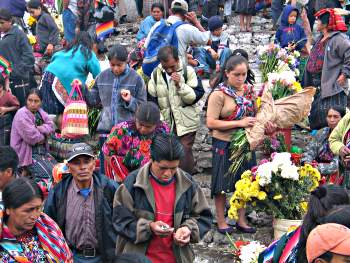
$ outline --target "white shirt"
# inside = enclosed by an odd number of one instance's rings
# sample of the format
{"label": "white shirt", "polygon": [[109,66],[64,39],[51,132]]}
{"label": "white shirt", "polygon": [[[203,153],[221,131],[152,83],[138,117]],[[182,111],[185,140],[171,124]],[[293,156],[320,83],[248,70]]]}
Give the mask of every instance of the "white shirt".
{"label": "white shirt", "polygon": [[[198,30],[199,29],[190,24],[184,24],[182,25],[181,25],[176,28],[176,32],[178,40],[178,51],[179,55],[183,61],[187,61],[187,58],[186,51],[188,47],[191,43],[193,43],[200,46],[205,45],[207,44],[210,38],[210,31],[202,32]],[[160,23],[160,21],[158,21],[151,29],[146,39],[145,44],[146,49],[148,45],[150,40],[150,37],[155,29]],[[174,24],[182,19],[177,16],[172,15],[167,20],[170,24]]]}

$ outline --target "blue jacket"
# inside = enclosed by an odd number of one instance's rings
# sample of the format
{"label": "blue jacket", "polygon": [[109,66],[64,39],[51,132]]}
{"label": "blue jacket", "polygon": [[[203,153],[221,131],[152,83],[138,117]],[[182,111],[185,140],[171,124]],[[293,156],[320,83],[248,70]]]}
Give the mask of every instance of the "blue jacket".
{"label": "blue jacket", "polygon": [[[112,262],[114,257],[116,244],[117,234],[113,227],[112,216],[114,195],[118,187],[117,183],[109,179],[103,175],[99,175],[98,173],[94,173],[93,176],[95,208],[95,217],[96,229],[98,244],[98,250],[102,256],[103,262]],[[50,192],[44,208],[45,213],[51,217],[57,224],[65,236],[65,225],[70,222],[66,222],[66,217],[67,201],[67,190],[73,178],[71,175],[68,175],[61,180]]]}
{"label": "blue jacket", "polygon": [[147,37],[147,36],[150,31],[150,30],[157,21],[150,15],[151,16],[148,16],[143,20],[141,24],[138,32],[136,38],[139,41]]}
{"label": "blue jacket", "polygon": [[3,8],[8,10],[13,16],[20,17],[22,18],[23,17],[26,10],[26,1],[24,0],[0,0],[0,8]]}
{"label": "blue jacket", "polygon": [[279,43],[281,47],[288,47],[289,42],[298,42],[297,47],[296,45],[296,50],[301,50],[305,45],[307,41],[306,36],[304,29],[300,25],[296,23],[291,25],[288,22],[288,18],[290,14],[293,10],[297,12],[297,16],[299,16],[299,12],[297,8],[290,5],[288,5],[284,7],[283,12],[281,18],[281,24],[279,28],[276,33],[275,39],[275,43]]}

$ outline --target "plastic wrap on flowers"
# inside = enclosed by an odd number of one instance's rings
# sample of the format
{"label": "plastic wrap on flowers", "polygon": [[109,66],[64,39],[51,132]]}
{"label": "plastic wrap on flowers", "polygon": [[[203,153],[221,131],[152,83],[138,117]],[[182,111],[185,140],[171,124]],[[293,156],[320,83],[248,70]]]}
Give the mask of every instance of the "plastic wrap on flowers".
{"label": "plastic wrap on flowers", "polygon": [[265,124],[270,121],[277,125],[278,128],[288,128],[301,121],[308,116],[316,89],[312,87],[309,87],[296,94],[274,101],[270,92],[266,90],[261,98],[261,106],[259,111],[256,117],[257,120],[254,126],[250,128],[246,128],[246,134],[251,150],[255,149],[261,142],[265,137]]}

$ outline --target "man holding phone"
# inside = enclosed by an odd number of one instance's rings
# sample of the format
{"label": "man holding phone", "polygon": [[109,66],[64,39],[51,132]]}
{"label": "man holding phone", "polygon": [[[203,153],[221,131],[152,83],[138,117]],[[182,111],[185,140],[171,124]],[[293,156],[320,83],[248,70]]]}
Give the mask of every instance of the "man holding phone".
{"label": "man holding phone", "polygon": [[193,262],[194,258],[192,250],[189,244],[198,242],[211,228],[212,216],[209,206],[201,189],[189,174],[178,168],[180,159],[185,154],[182,145],[174,135],[160,134],[153,138],[151,149],[151,162],[147,164],[138,170],[131,173],[117,191],[115,195],[113,207],[113,225],[119,235],[117,241],[117,253],[138,253],[146,255],[153,263],[160,263]]}

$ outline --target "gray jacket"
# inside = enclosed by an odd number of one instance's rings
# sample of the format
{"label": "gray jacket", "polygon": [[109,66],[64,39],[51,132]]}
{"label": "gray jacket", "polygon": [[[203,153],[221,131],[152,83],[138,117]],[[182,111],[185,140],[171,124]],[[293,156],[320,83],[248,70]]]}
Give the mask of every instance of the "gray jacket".
{"label": "gray jacket", "polygon": [[[333,96],[343,91],[347,92],[348,88],[347,80],[344,86],[340,86],[337,81],[338,77],[342,73],[348,78],[350,78],[350,41],[348,37],[344,34],[340,32],[331,32],[325,51],[324,62],[322,70],[321,85],[321,97],[324,98]],[[311,75],[306,69],[304,76],[304,86],[311,86],[312,81],[311,79]],[[317,42],[322,37],[321,35]]]}
{"label": "gray jacket", "polygon": [[[98,75],[95,81],[95,84],[89,93],[88,89],[83,89],[85,99],[89,107],[102,107],[102,111],[97,130],[100,133],[109,133],[111,129],[115,124],[128,120],[133,119],[138,104],[146,101],[147,93],[143,79],[133,70],[128,67],[121,76],[116,76],[110,69],[106,69]],[[130,102],[126,103],[121,97],[120,92],[118,92],[117,101],[118,102],[115,119],[115,123],[112,123],[112,111],[111,104],[113,92],[112,92],[114,88],[119,89],[126,89],[130,90],[132,98]]]}
{"label": "gray jacket", "polygon": [[46,49],[48,44],[53,44],[51,45],[55,46],[60,44],[59,35],[59,30],[54,20],[51,16],[50,14],[43,12],[38,21],[36,27],[36,34],[38,37],[41,51],[44,52]]}

